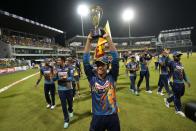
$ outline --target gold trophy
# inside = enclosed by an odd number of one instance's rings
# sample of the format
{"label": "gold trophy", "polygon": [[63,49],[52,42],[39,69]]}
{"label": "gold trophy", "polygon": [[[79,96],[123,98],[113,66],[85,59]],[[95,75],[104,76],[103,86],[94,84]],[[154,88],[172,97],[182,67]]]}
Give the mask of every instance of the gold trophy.
{"label": "gold trophy", "polygon": [[102,16],[103,15],[103,11],[101,7],[99,6],[92,6],[90,9],[90,16],[92,24],[94,27],[94,28],[95,29],[91,30],[92,34],[92,37],[96,39],[97,38],[101,37],[105,34],[104,30],[98,27]]}

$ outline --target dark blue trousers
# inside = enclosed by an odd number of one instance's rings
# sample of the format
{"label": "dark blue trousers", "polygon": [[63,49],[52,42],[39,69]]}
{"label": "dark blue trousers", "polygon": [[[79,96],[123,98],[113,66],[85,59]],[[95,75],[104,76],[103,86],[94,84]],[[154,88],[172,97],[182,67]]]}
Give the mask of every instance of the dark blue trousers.
{"label": "dark blue trousers", "polygon": [[180,111],[183,109],[181,109],[182,107],[181,102],[181,98],[184,94],[185,90],[185,86],[184,83],[173,83],[172,86],[173,96],[172,96],[166,100],[169,102],[169,103],[173,101],[174,101],[174,103],[176,111]]}
{"label": "dark blue trousers", "polygon": [[169,88],[168,81],[168,77],[169,79],[168,75],[164,74],[160,74],[158,85],[159,86],[158,91],[159,92],[161,92],[163,87],[164,87],[169,96],[172,94],[171,90]]}
{"label": "dark blue trousers", "polygon": [[136,91],[135,85],[136,75],[134,76],[130,76],[130,82],[131,80],[130,89],[134,89],[132,90]]}
{"label": "dark blue trousers", "polygon": [[139,92],[139,88],[142,82],[144,77],[145,77],[146,83],[146,91],[150,90],[149,84],[149,80],[150,74],[149,76],[149,71],[140,71],[140,78],[137,85],[138,90]]}
{"label": "dark blue trousers", "polygon": [[[63,112],[64,116],[64,122],[69,122],[69,117],[68,112],[72,113],[73,111],[73,90],[72,89],[70,90],[58,90],[58,92],[60,99]],[[67,105],[68,103],[68,107],[67,109]]]}
{"label": "dark blue trousers", "polygon": [[94,115],[93,114],[91,123],[90,127],[90,131],[107,131],[105,130],[110,131],[120,131],[120,123],[119,119],[118,114],[113,114],[111,115]]}
{"label": "dark blue trousers", "polygon": [[158,70],[159,63],[157,62],[155,62],[155,70]]}
{"label": "dark blue trousers", "polygon": [[72,81],[73,93],[73,97],[75,97],[76,93],[76,82],[74,81]]}
{"label": "dark blue trousers", "polygon": [[[46,102],[51,105],[55,105],[55,84],[54,83],[52,84],[44,84],[44,91]],[[50,91],[50,96],[49,94]],[[51,95],[51,100],[50,98]]]}

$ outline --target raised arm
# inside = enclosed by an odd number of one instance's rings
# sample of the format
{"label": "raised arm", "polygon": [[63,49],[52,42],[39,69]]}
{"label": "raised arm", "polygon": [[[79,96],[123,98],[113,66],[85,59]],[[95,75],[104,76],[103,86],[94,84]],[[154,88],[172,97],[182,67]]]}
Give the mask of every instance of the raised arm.
{"label": "raised arm", "polygon": [[83,61],[84,71],[86,75],[88,80],[89,80],[89,83],[91,81],[92,77],[94,74],[92,70],[93,70],[93,68],[90,64],[90,47],[91,49],[90,45],[91,47],[92,38],[91,33],[90,33],[87,38],[86,44],[84,50]]}
{"label": "raised arm", "polygon": [[110,36],[106,34],[106,38],[109,46],[110,53],[112,57],[112,62],[111,63],[112,67],[110,71],[110,72],[112,75],[115,81],[117,81],[117,78],[119,74],[119,66],[118,55],[115,45],[114,45]]}
{"label": "raised arm", "polygon": [[109,46],[109,50],[112,51],[113,51],[117,52],[116,48],[112,41],[111,37],[107,34],[105,34],[104,37],[105,37],[107,41]]}
{"label": "raised arm", "polygon": [[87,38],[86,44],[84,49],[84,53],[89,53],[90,51],[91,44],[92,40],[92,34],[90,33]]}

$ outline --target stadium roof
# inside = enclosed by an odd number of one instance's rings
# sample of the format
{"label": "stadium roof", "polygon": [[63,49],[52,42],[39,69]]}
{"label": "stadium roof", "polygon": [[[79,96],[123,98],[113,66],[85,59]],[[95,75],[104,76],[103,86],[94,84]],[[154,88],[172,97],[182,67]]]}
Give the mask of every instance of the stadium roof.
{"label": "stadium roof", "polygon": [[194,29],[193,25],[192,27],[182,28],[174,29],[166,30],[162,30],[161,33],[167,33],[179,31],[192,30]]}
{"label": "stadium roof", "polygon": [[33,34],[35,34],[43,36],[54,37],[65,32],[62,31],[57,29],[40,23],[35,21],[30,20],[14,14],[12,14],[8,12],[0,10],[0,27],[2,28],[6,28],[14,30],[28,33]]}

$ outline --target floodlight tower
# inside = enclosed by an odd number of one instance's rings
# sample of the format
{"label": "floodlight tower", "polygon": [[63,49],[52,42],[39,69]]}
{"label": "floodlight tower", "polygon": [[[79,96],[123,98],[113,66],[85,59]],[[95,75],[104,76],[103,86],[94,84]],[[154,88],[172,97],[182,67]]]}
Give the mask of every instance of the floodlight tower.
{"label": "floodlight tower", "polygon": [[88,15],[89,11],[89,9],[87,5],[83,4],[81,5],[79,5],[77,9],[77,13],[79,14],[81,18],[82,32],[82,36],[84,36],[84,28],[83,21],[83,17],[86,17]]}
{"label": "floodlight tower", "polygon": [[132,25],[130,25],[132,20],[134,19],[135,14],[133,10],[131,9],[127,9],[123,11],[122,17],[125,22],[128,22],[129,28],[129,37],[131,37],[130,26]]}

